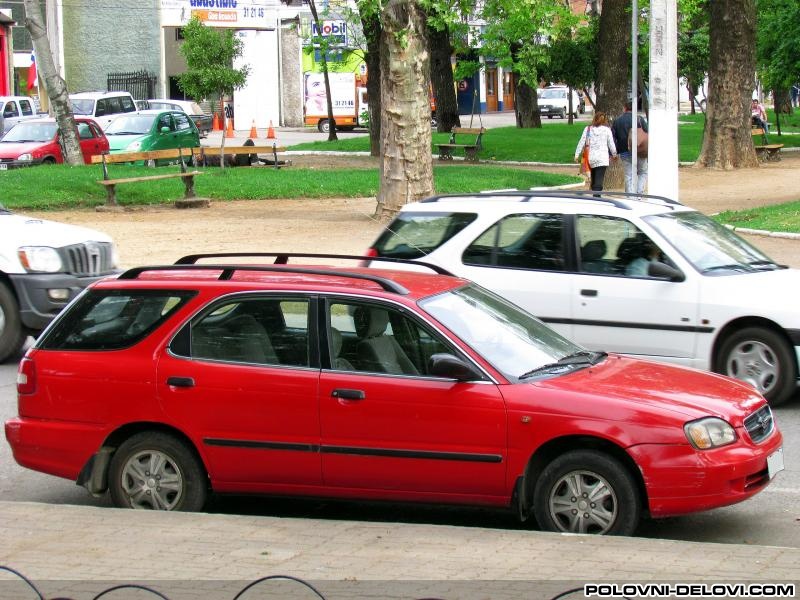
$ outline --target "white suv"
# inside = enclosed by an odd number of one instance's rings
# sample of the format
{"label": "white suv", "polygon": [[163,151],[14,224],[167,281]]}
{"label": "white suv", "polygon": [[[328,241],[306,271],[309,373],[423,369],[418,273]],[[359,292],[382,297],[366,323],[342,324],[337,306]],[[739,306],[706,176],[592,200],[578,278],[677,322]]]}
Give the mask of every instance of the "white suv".
{"label": "white suv", "polygon": [[83,92],[69,95],[74,114],[92,117],[104,131],[112,120],[120,114],[137,111],[135,102],[130,93],[122,91],[115,91],[111,92]]}
{"label": "white suv", "polygon": [[373,256],[420,259],[472,280],[504,296],[539,317],[567,337],[590,349],[611,351],[723,373],[749,382],[775,406],[789,400],[796,390],[800,349],[800,313],[797,309],[800,272],[778,264],[738,236],[696,210],[663,198],[604,192],[598,198],[579,192],[527,192],[521,191],[435,197],[405,206],[367,253]]}
{"label": "white suv", "polygon": [[[550,86],[537,89],[538,103],[540,114],[552,119],[555,115],[563,119],[569,114],[569,88],[566,86]],[[585,105],[583,99],[574,89],[572,92],[572,116],[576,118],[585,112]]]}

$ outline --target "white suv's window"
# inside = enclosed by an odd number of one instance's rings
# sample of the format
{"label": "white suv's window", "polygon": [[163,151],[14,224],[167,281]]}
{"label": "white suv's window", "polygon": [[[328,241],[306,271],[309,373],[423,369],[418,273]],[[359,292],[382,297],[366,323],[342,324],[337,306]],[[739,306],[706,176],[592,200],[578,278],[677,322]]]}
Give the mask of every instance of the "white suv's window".
{"label": "white suv's window", "polygon": [[563,214],[516,214],[503,218],[476,239],[465,251],[463,255],[464,264],[538,270],[561,271],[565,269],[565,259],[563,232]]}
{"label": "white suv's window", "polygon": [[580,248],[579,257],[579,271],[584,273],[625,275],[632,276],[647,276],[647,260],[655,254],[652,249],[655,245],[641,230],[628,220],[614,217],[595,215],[578,215],[576,222],[576,234]]}
{"label": "white suv's window", "polygon": [[398,215],[389,228],[384,231],[374,245],[375,249],[380,257],[387,257],[409,259],[421,258],[432,252],[461,231],[478,217],[473,213],[426,213],[422,214],[405,212]]}

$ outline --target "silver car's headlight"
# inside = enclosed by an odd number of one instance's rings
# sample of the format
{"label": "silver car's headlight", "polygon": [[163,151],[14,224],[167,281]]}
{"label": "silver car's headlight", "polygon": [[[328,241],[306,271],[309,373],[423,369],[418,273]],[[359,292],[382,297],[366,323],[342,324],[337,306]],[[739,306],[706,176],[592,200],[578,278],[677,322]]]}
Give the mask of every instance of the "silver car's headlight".
{"label": "silver car's headlight", "polygon": [[724,446],[733,443],[736,439],[736,434],[734,429],[728,422],[716,417],[708,417],[687,423],[683,426],[686,436],[689,441],[696,449],[704,450]]}
{"label": "silver car's headlight", "polygon": [[60,272],[63,268],[62,260],[55,249],[50,247],[28,246],[18,248],[18,256],[20,261],[26,270],[30,271],[45,272]]}

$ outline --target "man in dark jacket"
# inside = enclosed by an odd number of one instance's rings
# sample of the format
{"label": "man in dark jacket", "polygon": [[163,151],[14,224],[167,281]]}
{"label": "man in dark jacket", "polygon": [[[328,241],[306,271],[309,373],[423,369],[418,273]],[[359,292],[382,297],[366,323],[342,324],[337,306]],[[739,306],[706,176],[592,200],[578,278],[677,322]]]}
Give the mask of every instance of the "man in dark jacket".
{"label": "man in dark jacket", "polygon": [[[647,181],[648,164],[647,157],[637,156],[637,174],[638,178],[636,189],[634,189],[632,169],[632,157],[631,152],[628,148],[628,140],[630,131],[632,127],[632,103],[629,99],[625,106],[625,112],[614,120],[611,128],[615,143],[620,159],[622,159],[625,172],[625,192],[631,192],[644,193]],[[648,131],[647,123],[643,116],[639,115],[638,120],[644,131]]]}

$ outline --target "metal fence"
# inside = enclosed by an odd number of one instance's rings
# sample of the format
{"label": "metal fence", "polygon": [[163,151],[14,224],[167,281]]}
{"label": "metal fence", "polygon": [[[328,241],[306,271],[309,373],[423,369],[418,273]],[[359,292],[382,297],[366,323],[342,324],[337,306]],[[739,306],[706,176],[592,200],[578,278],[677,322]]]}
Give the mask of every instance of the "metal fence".
{"label": "metal fence", "polygon": [[157,79],[156,75],[147,71],[137,71],[139,72],[115,73],[109,73],[107,76],[107,91],[126,91],[130,92],[134,99],[139,100],[153,98]]}

